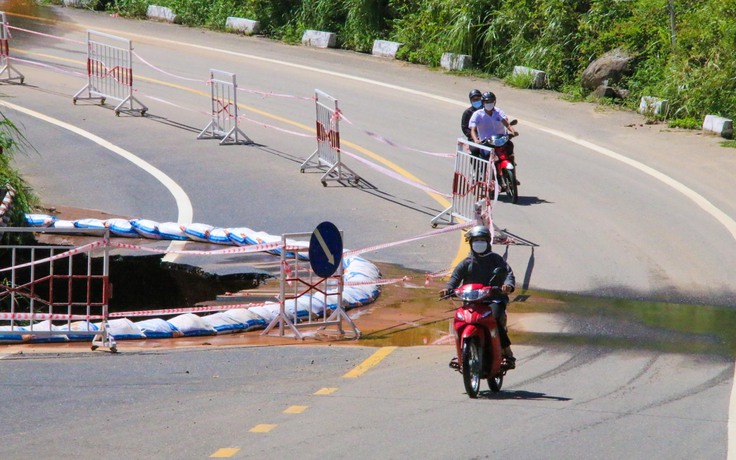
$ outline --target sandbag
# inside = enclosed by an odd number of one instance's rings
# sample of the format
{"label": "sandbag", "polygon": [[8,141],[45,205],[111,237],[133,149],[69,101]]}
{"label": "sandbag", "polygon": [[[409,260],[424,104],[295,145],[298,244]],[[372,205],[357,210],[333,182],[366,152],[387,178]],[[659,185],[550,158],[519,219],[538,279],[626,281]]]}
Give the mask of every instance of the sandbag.
{"label": "sandbag", "polygon": [[192,241],[205,242],[209,242],[209,233],[215,228],[211,225],[199,223],[192,223],[187,225],[181,225],[180,228],[183,233]]}
{"label": "sandbag", "polygon": [[159,223],[151,220],[143,219],[134,219],[130,221],[130,223],[134,230],[141,236],[145,238],[154,239],[161,239],[162,237],[159,231]]}
{"label": "sandbag", "polygon": [[107,219],[104,223],[106,227],[110,229],[110,231],[113,235],[123,237],[140,237],[139,233],[135,230],[129,220],[124,219],[120,218],[110,218],[112,219]]}
{"label": "sandbag", "polygon": [[187,313],[175,317],[168,320],[169,323],[179,331],[180,331],[183,336],[193,336],[212,335],[216,334],[216,330],[212,326],[208,324],[200,317],[192,313]]}
{"label": "sandbag", "polygon": [[164,222],[158,224],[158,229],[162,239],[171,240],[189,240],[188,236],[184,232],[179,224],[174,222]]}
{"label": "sandbag", "polygon": [[152,318],[145,320],[139,321],[135,323],[140,329],[143,334],[148,338],[170,338],[182,336],[179,330],[172,324],[160,318]]}
{"label": "sandbag", "polygon": [[48,227],[52,226],[57,219],[57,217],[51,215],[45,214],[25,214],[25,220],[26,224],[30,227]]}

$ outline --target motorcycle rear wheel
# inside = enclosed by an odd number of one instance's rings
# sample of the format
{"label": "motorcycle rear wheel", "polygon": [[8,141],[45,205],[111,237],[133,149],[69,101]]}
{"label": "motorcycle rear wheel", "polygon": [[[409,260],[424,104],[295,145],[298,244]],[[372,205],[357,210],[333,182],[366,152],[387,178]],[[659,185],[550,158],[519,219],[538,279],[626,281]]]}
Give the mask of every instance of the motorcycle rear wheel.
{"label": "motorcycle rear wheel", "polygon": [[478,395],[480,391],[480,386],[482,362],[481,351],[477,340],[469,339],[463,343],[462,354],[462,362],[463,366],[462,371],[464,386],[469,397],[475,399]]}
{"label": "motorcycle rear wheel", "polygon": [[505,186],[505,191],[511,199],[512,203],[516,204],[518,200],[518,186],[516,182],[515,172],[512,170],[506,169],[503,171]]}

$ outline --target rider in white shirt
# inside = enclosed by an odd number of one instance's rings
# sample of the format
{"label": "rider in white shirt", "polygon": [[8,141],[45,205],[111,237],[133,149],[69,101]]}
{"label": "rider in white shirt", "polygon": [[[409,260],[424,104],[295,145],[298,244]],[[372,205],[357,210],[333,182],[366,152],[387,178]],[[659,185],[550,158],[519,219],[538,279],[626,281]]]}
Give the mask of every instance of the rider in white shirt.
{"label": "rider in white shirt", "polygon": [[[482,96],[483,109],[475,112],[471,117],[469,125],[473,142],[478,143],[495,135],[504,135],[508,133],[513,138],[517,133],[510,124],[508,118],[503,110],[495,106],[496,100],[496,96],[491,92],[485,92]],[[513,144],[509,141],[510,146],[509,151],[510,155],[513,155]],[[484,156],[487,156],[488,151],[484,151]]]}
{"label": "rider in white shirt", "polygon": [[[482,96],[483,109],[474,112],[470,119],[469,124],[471,131],[472,141],[479,144],[484,140],[496,135],[503,135],[508,134],[511,138],[518,134],[510,123],[506,114],[500,108],[496,107],[496,96],[491,92],[484,92]],[[505,145],[512,164],[516,165],[514,154],[514,146],[510,138]],[[482,158],[487,159],[490,152],[487,150],[481,150]],[[517,185],[520,184],[517,177]]]}

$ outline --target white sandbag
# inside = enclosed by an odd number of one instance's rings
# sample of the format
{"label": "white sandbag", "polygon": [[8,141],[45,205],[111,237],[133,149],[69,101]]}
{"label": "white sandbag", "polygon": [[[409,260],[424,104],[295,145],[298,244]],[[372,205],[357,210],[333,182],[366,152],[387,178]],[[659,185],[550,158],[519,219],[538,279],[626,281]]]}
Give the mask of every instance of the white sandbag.
{"label": "white sandbag", "polygon": [[30,341],[32,337],[26,332],[26,328],[17,326],[14,326],[11,330],[11,326],[7,325],[8,326],[0,326],[0,331],[5,332],[13,332],[10,334],[0,334],[0,343],[13,343],[26,342]]}
{"label": "white sandbag", "polygon": [[269,324],[276,316],[278,312],[274,313],[272,309],[268,309],[264,306],[259,306],[255,307],[248,307],[249,311],[259,316]]}
{"label": "white sandbag", "polygon": [[68,337],[65,335],[35,335],[34,332],[39,332],[60,331],[59,327],[54,325],[48,319],[34,324],[25,328],[32,336],[31,341],[35,343],[62,342],[68,341]]}
{"label": "white sandbag", "polygon": [[159,223],[151,220],[143,219],[134,219],[130,221],[130,223],[134,230],[141,236],[145,238],[154,239],[161,239],[162,237],[159,231]]}
{"label": "white sandbag", "polygon": [[214,228],[209,232],[208,239],[209,242],[215,244],[222,244],[231,245],[235,244],[228,236],[226,229],[217,227],[219,228]]}
{"label": "white sandbag", "polygon": [[[76,228],[82,229],[101,230],[105,230],[106,228],[104,221],[99,219],[90,218],[80,219],[73,221]],[[95,235],[99,235],[99,232],[92,232],[89,234]]]}
{"label": "white sandbag", "polygon": [[247,327],[246,323],[236,320],[233,316],[224,314],[226,312],[218,312],[213,314],[203,316],[202,320],[216,330],[218,334],[240,332],[246,329]]}
{"label": "white sandbag", "polygon": [[311,311],[314,316],[321,316],[324,312],[326,308],[326,305],[324,301],[324,295],[317,293],[313,293],[315,294],[309,295],[309,294],[300,296],[297,300],[299,307],[307,311]]}
{"label": "white sandbag", "polygon": [[381,273],[377,266],[369,261],[361,257],[356,256],[343,259],[344,272],[349,273],[360,273],[373,280],[377,280],[381,278]]}
{"label": "white sandbag", "polygon": [[191,336],[212,335],[216,334],[216,330],[208,324],[200,317],[192,313],[187,313],[175,317],[168,320],[168,322],[181,332],[183,336]]}
{"label": "white sandbag", "polygon": [[234,243],[238,245],[246,245],[250,244],[248,241],[247,235],[255,232],[251,229],[246,227],[239,227],[235,228],[230,228],[226,229],[227,234],[229,239]]}
{"label": "white sandbag", "polygon": [[148,338],[169,338],[183,336],[174,325],[160,318],[152,318],[145,320],[139,321],[135,323],[140,329],[143,334]]}
{"label": "white sandbag", "polygon": [[[274,236],[269,234],[265,232],[256,231],[252,231],[252,232],[245,235],[246,237],[247,243],[251,245],[255,245],[273,242]],[[275,237],[279,240],[281,238]]]}
{"label": "white sandbag", "polygon": [[[128,318],[119,318],[117,319],[108,320],[108,332],[117,340],[125,340],[142,339],[146,338],[140,328]],[[101,330],[101,323],[94,323]]]}
{"label": "white sandbag", "polygon": [[52,228],[63,229],[71,229],[75,228],[74,222],[69,220],[63,220],[59,219],[55,221],[54,221],[52,225]]}
{"label": "white sandbag", "polygon": [[288,299],[284,301],[285,307],[285,311],[289,316],[293,318],[295,313],[298,320],[303,320],[308,319],[311,315],[309,308],[309,300],[306,296],[302,296],[297,299]]}
{"label": "white sandbag", "polygon": [[[95,332],[99,330],[96,325],[86,320],[76,321],[69,324],[64,324],[58,327],[59,330],[65,330],[70,331],[66,336],[71,340],[91,340]],[[77,332],[83,332],[86,334],[74,334],[75,330]]]}
{"label": "white sandbag", "polygon": [[[275,243],[281,243],[282,239],[280,236],[273,235],[263,232],[255,232],[247,236],[247,240],[249,244],[254,245],[266,244]],[[266,252],[275,255],[280,255],[281,251],[280,247],[265,251]]]}
{"label": "white sandbag", "polygon": [[[299,260],[303,260],[305,261],[309,260],[308,251],[309,245],[309,241],[301,241],[297,240],[287,239],[285,245],[303,249],[296,252],[296,256]],[[295,255],[295,251],[287,251],[286,257],[294,259]],[[274,251],[274,252],[280,255],[280,248]]]}
{"label": "white sandbag", "polygon": [[199,223],[192,223],[187,225],[181,225],[180,228],[183,233],[191,240],[201,242],[209,242],[209,233],[215,228],[211,225]]}
{"label": "white sandbag", "polygon": [[187,240],[189,239],[182,229],[178,223],[172,222],[164,222],[158,224],[158,229],[162,239],[171,240]]}
{"label": "white sandbag", "polygon": [[240,308],[222,311],[223,315],[231,317],[235,321],[239,322],[245,325],[244,331],[248,331],[258,329],[264,329],[268,324],[265,319],[246,308]]}
{"label": "white sandbag", "polygon": [[30,227],[48,227],[52,226],[57,219],[57,217],[51,215],[45,214],[25,214],[25,220],[26,224]]}
{"label": "white sandbag", "polygon": [[365,305],[374,301],[377,296],[375,292],[378,292],[376,285],[368,285],[366,286],[349,286],[344,289],[343,294],[343,304],[345,308],[352,308]]}
{"label": "white sandbag", "polygon": [[272,319],[279,315],[280,309],[280,304],[276,302],[267,302],[263,307],[264,310],[268,311],[268,314],[272,315]]}
{"label": "white sandbag", "polygon": [[107,219],[104,223],[113,235],[123,237],[140,237],[139,233],[135,230],[129,220],[124,219],[120,218],[110,218],[112,219]]}

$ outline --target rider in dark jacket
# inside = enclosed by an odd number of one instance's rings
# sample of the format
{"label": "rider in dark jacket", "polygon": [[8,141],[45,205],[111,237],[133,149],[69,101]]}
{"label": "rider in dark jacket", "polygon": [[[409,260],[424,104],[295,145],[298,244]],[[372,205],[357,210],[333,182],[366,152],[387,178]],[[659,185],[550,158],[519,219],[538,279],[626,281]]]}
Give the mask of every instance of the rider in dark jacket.
{"label": "rider in dark jacket", "polygon": [[[467,140],[473,141],[469,124],[470,119],[474,112],[482,108],[482,102],[481,100],[482,94],[477,88],[470,91],[468,96],[471,104],[463,113],[461,120],[461,129]],[[480,157],[480,148],[470,146],[470,154],[476,157]]]}
{"label": "rider in dark jacket", "polygon": [[[508,369],[515,369],[515,359],[510,347],[511,343],[506,330],[506,305],[509,300],[508,294],[512,293],[515,288],[515,277],[509,264],[498,254],[491,252],[491,234],[487,227],[478,225],[468,231],[466,237],[471,247],[471,254],[457,265],[444,289],[439,293],[442,297],[446,296],[454,290],[464,284],[476,283],[488,286],[500,286],[501,291],[493,297],[501,303],[494,302],[490,303],[493,315],[498,324],[503,356]],[[493,280],[493,272],[497,267],[501,267],[506,276],[498,276]]]}

